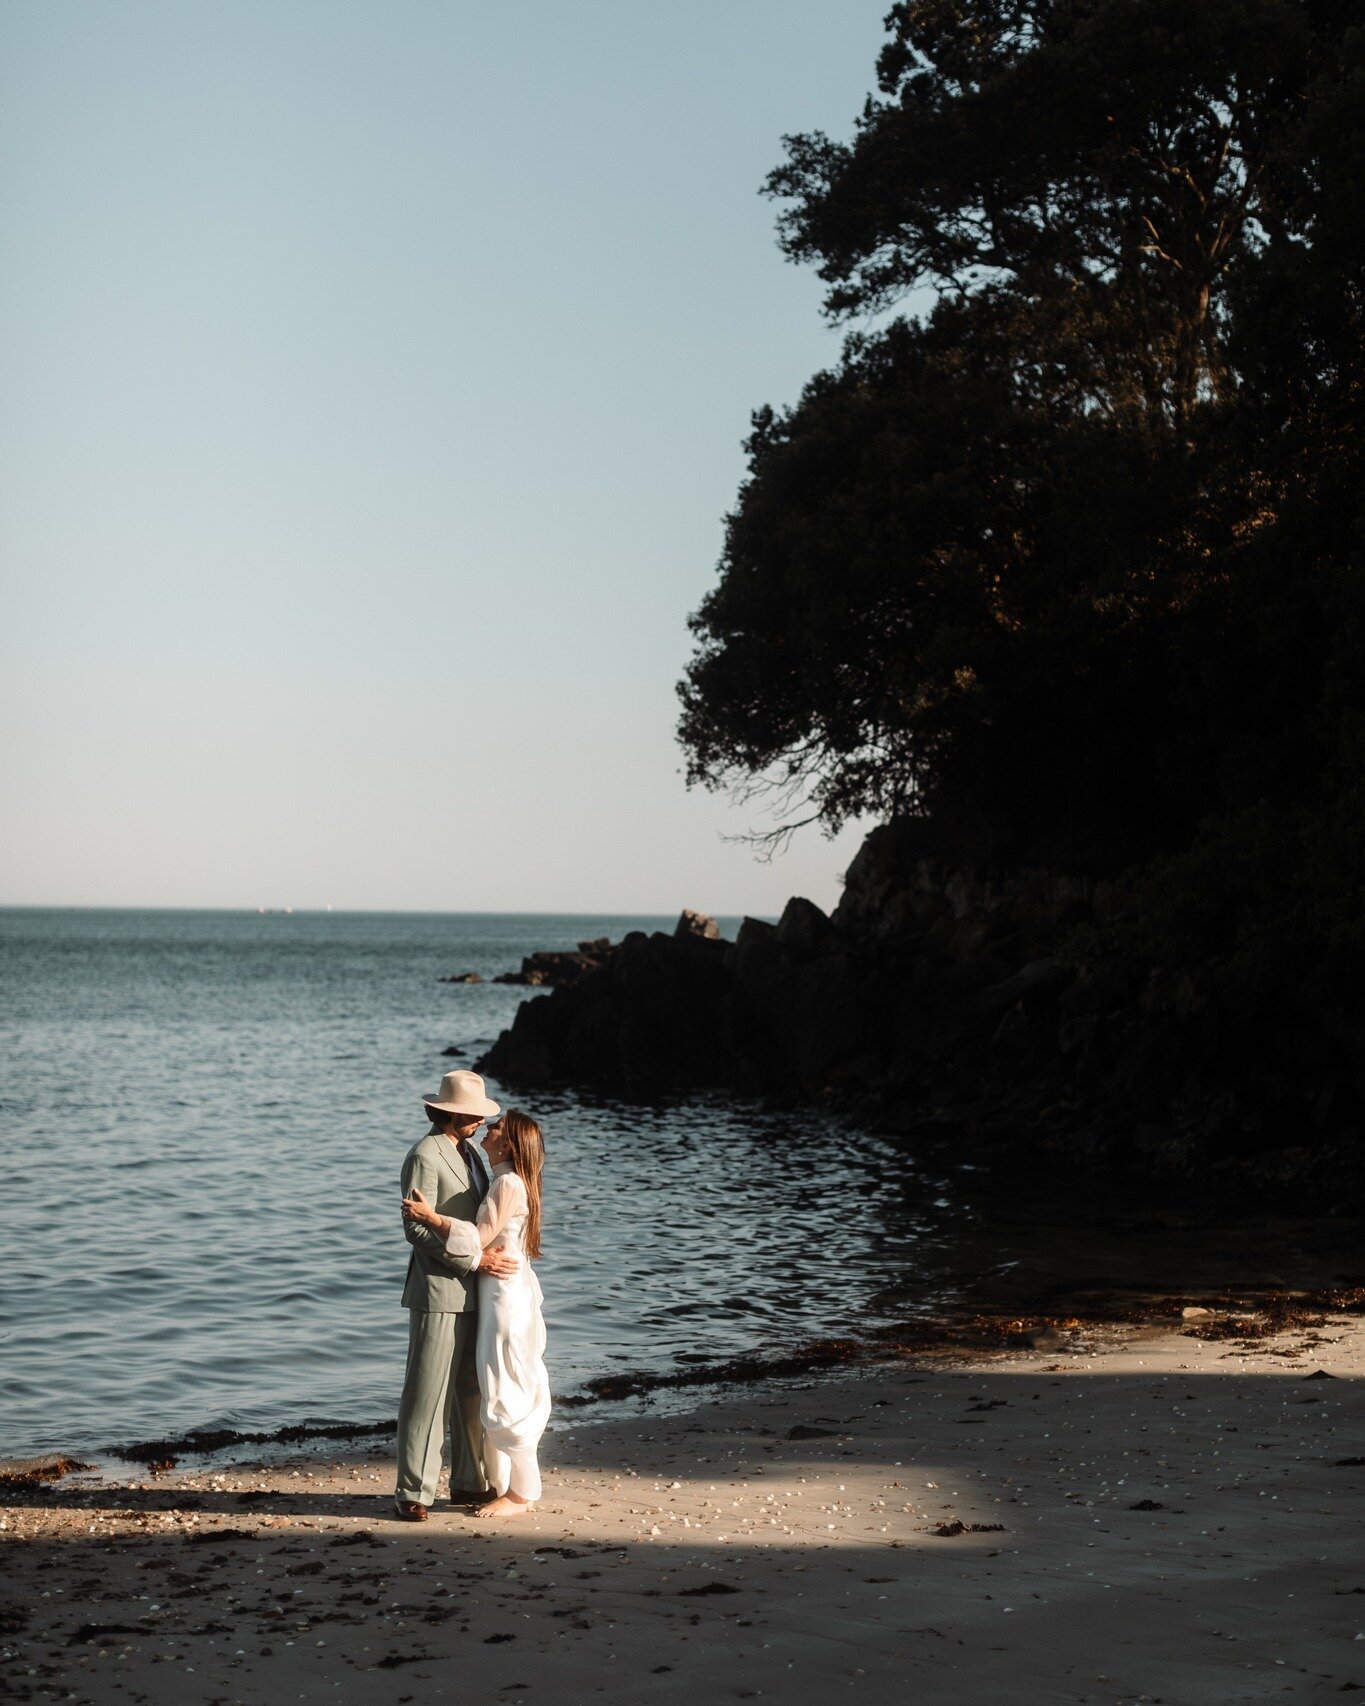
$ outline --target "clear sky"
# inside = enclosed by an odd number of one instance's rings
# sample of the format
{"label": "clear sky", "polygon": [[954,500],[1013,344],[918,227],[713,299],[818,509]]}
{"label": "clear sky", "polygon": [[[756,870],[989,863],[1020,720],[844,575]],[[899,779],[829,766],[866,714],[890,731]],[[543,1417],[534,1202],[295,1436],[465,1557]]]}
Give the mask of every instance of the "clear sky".
{"label": "clear sky", "polygon": [[691,648],[685,621],[712,582],[752,408],[789,402],[840,341],[819,319],[819,280],[778,253],[772,204],[756,193],[787,132],[818,127],[845,136],[871,85],[886,0],[521,0],[8,0],[0,13],[0,526],[3,571],[0,903],[374,908],[774,912],[793,891],[832,906],[858,834],[828,842],[811,829],[770,866],[722,839],[764,819],[682,784],[674,686]]}

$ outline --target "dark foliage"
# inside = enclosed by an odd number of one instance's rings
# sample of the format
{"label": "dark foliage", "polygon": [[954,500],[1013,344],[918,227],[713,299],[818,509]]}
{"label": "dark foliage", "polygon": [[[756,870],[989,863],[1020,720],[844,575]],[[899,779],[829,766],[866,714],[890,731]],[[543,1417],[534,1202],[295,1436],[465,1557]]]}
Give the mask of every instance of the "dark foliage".
{"label": "dark foliage", "polygon": [[1365,34],[1351,5],[1278,0],[908,0],[892,10],[877,83],[850,143],[795,136],[768,188],[786,202],[782,241],[792,257],[818,265],[834,317],[875,314],[928,285],[933,309],[851,337],[838,369],[814,377],[792,411],[755,415],[749,476],[730,521],[719,581],[692,621],[699,646],[683,684],[681,733],[693,782],[785,788],[830,829],[856,814],[933,813],[994,859],[1108,873],[1155,860],[1151,933],[1164,917],[1189,941],[1184,897],[1227,880],[1238,898],[1199,912],[1209,951],[1235,960],[1262,925],[1287,939],[1358,946],[1359,828],[1365,722],[1361,698],[1361,340],[1364,278],[1356,185],[1365,179]]}

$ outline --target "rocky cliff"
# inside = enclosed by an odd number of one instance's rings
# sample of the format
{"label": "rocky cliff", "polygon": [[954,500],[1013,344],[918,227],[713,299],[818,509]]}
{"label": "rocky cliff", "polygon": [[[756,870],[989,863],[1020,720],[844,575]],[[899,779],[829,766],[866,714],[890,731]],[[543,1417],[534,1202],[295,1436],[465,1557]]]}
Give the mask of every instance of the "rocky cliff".
{"label": "rocky cliff", "polygon": [[630,934],[577,984],[527,1002],[479,1066],[516,1087],[569,1083],[630,1095],[723,1086],[795,1102],[817,1098],[883,1129],[960,1128],[973,1143],[1038,1144],[1058,1157],[1115,1162],[1318,1202],[1359,1192],[1365,1031],[1346,1014],[1286,1010],[1249,1019],[1220,1010],[1190,971],[1147,963],[1123,946],[1128,894],[1119,886],[1042,870],[997,871],[956,861],[932,824],[913,819],[873,830],[847,873],[844,896],[832,917],[801,897],[790,900],[777,925],[747,918],[732,943],[698,932],[696,915],[685,915],[675,934]]}

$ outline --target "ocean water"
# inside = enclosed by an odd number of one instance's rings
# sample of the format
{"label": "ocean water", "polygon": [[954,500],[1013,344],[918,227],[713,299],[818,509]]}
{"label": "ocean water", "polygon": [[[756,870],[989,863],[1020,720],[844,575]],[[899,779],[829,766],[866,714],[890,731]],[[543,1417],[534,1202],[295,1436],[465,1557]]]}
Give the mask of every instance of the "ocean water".
{"label": "ocean water", "polygon": [[[441,984],[443,974],[515,969],[524,953],[636,928],[671,928],[671,918],[6,909],[0,912],[0,1159],[0,1455],[87,1450],[202,1426],[266,1429],[303,1420],[375,1421],[395,1414],[407,1332],[400,1297],[408,1257],[398,1213],[400,1162],[426,1127],[419,1102],[451,1064],[470,1064],[529,994],[516,986]],[[561,1094],[524,1100],[546,1132],[544,1285],[552,1383],[560,1393],[619,1368],[666,1368],[867,1325],[893,1309],[932,1304],[944,1282],[927,1283],[955,1210],[953,1179],[920,1173],[887,1141],[714,1096],[636,1107]],[[448,1044],[468,1050],[464,1062],[442,1058]]]}

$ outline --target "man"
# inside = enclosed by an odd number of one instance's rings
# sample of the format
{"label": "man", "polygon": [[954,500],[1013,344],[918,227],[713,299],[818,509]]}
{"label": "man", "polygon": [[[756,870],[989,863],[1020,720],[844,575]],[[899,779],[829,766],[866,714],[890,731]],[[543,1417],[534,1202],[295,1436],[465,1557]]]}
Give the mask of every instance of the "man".
{"label": "man", "polygon": [[[451,1498],[453,1504],[480,1504],[491,1495],[483,1464],[479,1385],[474,1357],[477,1298],[476,1268],[507,1278],[519,1265],[516,1258],[491,1250],[465,1258],[448,1254],[444,1241],[423,1224],[404,1222],[404,1234],[412,1248],[402,1303],[410,1312],[409,1348],[398,1420],[395,1510],[402,1520],[426,1521],[435,1498],[446,1437],[451,1443]],[[489,1183],[489,1171],[474,1137],[483,1121],[501,1111],[486,1095],[483,1078],[472,1071],[447,1072],[435,1097],[424,1100],[433,1127],[408,1153],[401,1172],[402,1196],[409,1197],[416,1186],[444,1217],[473,1222]]]}

